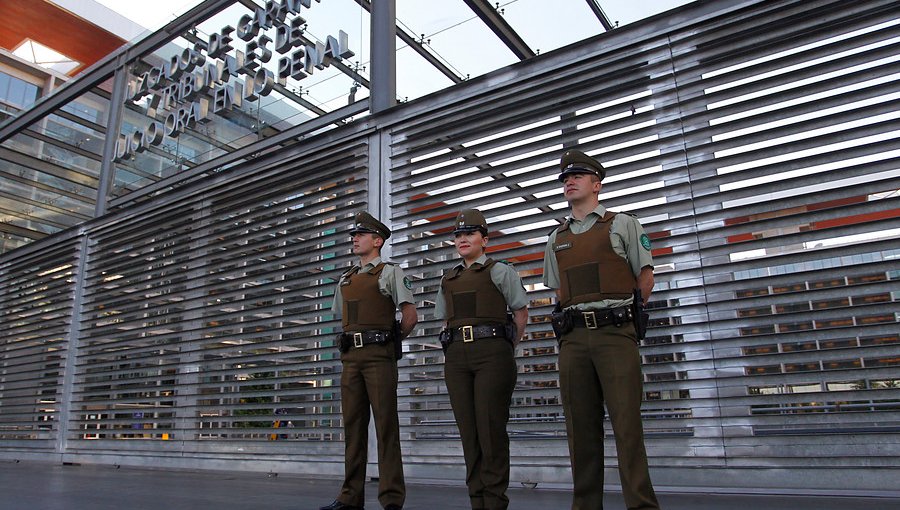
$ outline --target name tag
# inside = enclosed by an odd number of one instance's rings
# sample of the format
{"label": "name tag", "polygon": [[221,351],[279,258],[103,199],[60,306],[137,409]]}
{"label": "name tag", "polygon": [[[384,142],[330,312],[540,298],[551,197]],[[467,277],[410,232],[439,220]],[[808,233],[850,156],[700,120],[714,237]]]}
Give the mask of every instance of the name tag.
{"label": "name tag", "polygon": [[350,284],[351,282],[349,278],[341,280],[340,285],[341,286],[351,285]]}
{"label": "name tag", "polygon": [[553,249],[556,252],[571,248],[572,247],[572,243],[570,242],[566,242],[568,243],[555,244]]}

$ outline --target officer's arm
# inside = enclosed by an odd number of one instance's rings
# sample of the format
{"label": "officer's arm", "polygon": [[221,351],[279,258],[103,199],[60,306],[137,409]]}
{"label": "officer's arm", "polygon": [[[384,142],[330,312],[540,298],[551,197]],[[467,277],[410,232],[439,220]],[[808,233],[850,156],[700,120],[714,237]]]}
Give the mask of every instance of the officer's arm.
{"label": "officer's arm", "polygon": [[400,305],[401,316],[400,325],[402,339],[405,338],[410,334],[417,323],[418,318],[415,306],[413,303],[405,302]]}
{"label": "officer's arm", "polygon": [[331,309],[333,315],[337,318],[342,317],[342,307],[343,303],[341,290],[340,289],[340,284],[338,284],[335,289]]}
{"label": "officer's arm", "polygon": [[649,298],[655,283],[654,280],[653,268],[650,266],[644,266],[636,279],[637,287],[640,291],[645,305],[649,302]]}
{"label": "officer's arm", "polygon": [[516,338],[514,339],[514,343],[518,343],[524,337],[525,329],[527,323],[528,315],[528,311],[526,306],[521,308],[513,311],[513,320],[515,324],[516,328]]}
{"label": "officer's arm", "polygon": [[549,236],[548,241],[545,247],[543,261],[543,266],[542,283],[549,288],[556,289],[557,301],[559,300],[559,282],[557,261],[552,246],[555,243],[556,235],[555,229]]}

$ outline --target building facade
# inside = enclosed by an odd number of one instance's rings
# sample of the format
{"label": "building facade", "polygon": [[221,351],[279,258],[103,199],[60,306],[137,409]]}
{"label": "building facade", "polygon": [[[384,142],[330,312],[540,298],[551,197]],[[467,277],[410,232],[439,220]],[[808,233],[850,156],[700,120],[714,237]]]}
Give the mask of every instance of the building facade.
{"label": "building facade", "polygon": [[[400,360],[401,429],[408,477],[463,479],[462,454],[446,391],[432,303],[442,274],[455,258],[450,232],[455,211],[472,206],[484,210],[492,229],[491,256],[513,261],[529,292],[531,321],[516,354],[519,371],[510,424],[513,481],[566,484],[569,480],[565,429],[558,389],[557,346],[549,326],[551,291],[540,284],[543,246],[551,229],[562,222],[566,207],[556,177],[562,149],[575,146],[600,159],[609,170],[600,199],[610,209],[637,214],[652,238],[657,282],[651,301],[652,328],[642,345],[648,456],[656,485],[781,490],[888,490],[900,469],[900,330],[897,323],[900,154],[896,100],[900,92],[900,10],[889,0],[700,1],[400,104],[380,103],[374,88],[390,80],[372,76],[372,96],[319,112],[291,87],[294,74],[345,64],[340,35],[312,47],[298,38],[282,71],[237,61],[238,42],[228,51],[222,15],[249,33],[255,12],[242,3],[205,2],[150,37],[104,59],[54,95],[0,125],[0,164],[45,175],[75,169],[91,178],[76,195],[94,194],[93,210],[74,225],[2,253],[0,264],[0,457],[339,475],[343,468],[338,356],[333,338],[340,325],[330,312],[333,285],[352,260],[348,232],[354,211],[365,207],[395,231],[385,252],[412,278],[420,320]],[[3,102],[24,101],[31,89],[16,84]],[[608,431],[608,466],[616,466],[612,433]],[[290,26],[298,16],[289,12],[278,22]]]}

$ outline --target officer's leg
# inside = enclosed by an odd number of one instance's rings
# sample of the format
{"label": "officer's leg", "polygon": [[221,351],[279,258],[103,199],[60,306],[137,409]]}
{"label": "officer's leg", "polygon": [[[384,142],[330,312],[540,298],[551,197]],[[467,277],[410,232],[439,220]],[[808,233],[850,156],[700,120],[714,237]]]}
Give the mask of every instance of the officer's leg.
{"label": "officer's leg", "polygon": [[511,399],[516,380],[516,366],[512,345],[504,339],[480,340],[475,358],[475,409],[477,433],[482,461],[481,477],[484,488],[484,508],[488,510],[506,510],[509,505],[509,500],[506,493],[509,483],[509,439],[507,429]]}
{"label": "officer's leg", "polygon": [[584,328],[576,328],[564,336],[559,355],[559,370],[562,401],[565,415],[574,487],[572,510],[602,510],[604,470],[603,440],[604,392],[600,385],[591,356],[592,332]]}
{"label": "officer's leg", "polygon": [[473,344],[457,341],[450,345],[445,356],[445,380],[451,405],[460,435],[466,467],[466,482],[472,507],[474,509],[484,508],[483,494],[484,488],[481,475],[481,465],[482,461],[475,422],[475,413],[474,400],[476,391],[474,377],[469,358]]}
{"label": "officer's leg", "polygon": [[401,452],[397,400],[398,371],[392,343],[369,345],[361,350],[366,351],[372,360],[364,372],[365,381],[370,398],[374,417],[377,440],[379,475],[379,501],[383,506],[394,504],[402,507],[405,500],[405,486]]}
{"label": "officer's leg", "polygon": [[341,356],[343,365],[341,377],[341,403],[344,426],[345,458],[345,478],[338,501],[353,506],[364,506],[364,486],[367,460],[368,426],[370,417],[369,400],[362,372],[365,362],[360,356],[362,349],[352,349]]}
{"label": "officer's leg", "polygon": [[646,510],[659,508],[650,479],[644,443],[641,418],[642,380],[639,351],[634,340],[634,330],[631,324],[619,328],[608,325],[603,331],[603,335],[597,343],[598,348],[595,352],[595,359],[603,386],[611,423],[614,431],[624,499],[629,510]]}

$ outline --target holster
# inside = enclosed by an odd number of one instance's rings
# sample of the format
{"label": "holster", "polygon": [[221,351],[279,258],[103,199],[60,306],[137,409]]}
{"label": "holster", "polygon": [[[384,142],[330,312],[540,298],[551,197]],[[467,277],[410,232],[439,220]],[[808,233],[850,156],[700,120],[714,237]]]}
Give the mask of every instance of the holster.
{"label": "holster", "polygon": [[508,341],[514,344],[516,336],[516,326],[512,314],[507,313],[507,320],[505,324],[505,336]]}
{"label": "holster", "polygon": [[558,302],[551,313],[551,325],[557,340],[557,342],[561,343],[563,335],[569,333],[574,329],[574,325],[569,314],[566,313]]}
{"label": "holster", "polygon": [[342,333],[338,333],[336,336],[336,343],[340,352],[344,353],[348,352],[351,346],[351,340]]}
{"label": "holster", "polygon": [[438,338],[441,344],[442,349],[445,354],[451,342],[451,333],[449,329],[443,328],[439,334]]}
{"label": "holster", "polygon": [[637,341],[645,339],[649,321],[649,314],[645,311],[640,289],[635,289],[633,294],[632,313],[633,322],[635,327]]}

